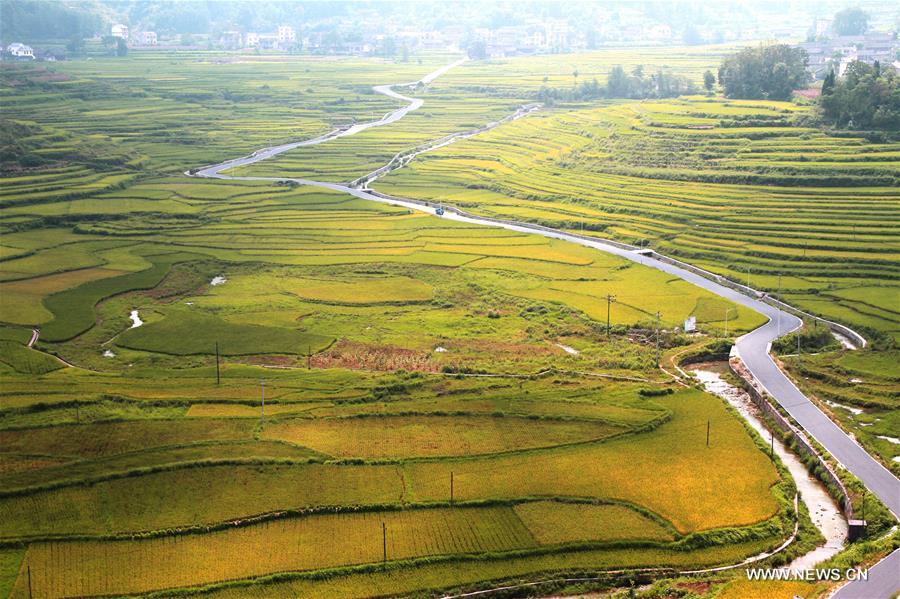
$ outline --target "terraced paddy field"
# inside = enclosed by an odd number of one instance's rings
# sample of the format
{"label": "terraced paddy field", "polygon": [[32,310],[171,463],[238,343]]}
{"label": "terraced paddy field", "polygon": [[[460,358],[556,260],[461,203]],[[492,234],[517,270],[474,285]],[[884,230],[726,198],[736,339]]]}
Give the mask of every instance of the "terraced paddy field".
{"label": "terraced paddy field", "polygon": [[[54,127],[98,145],[123,145],[147,158],[146,166],[179,173],[191,165],[219,161],[275,143],[308,138],[394,109],[398,102],[373,93],[372,86],[386,82],[412,81],[446,63],[444,57],[424,56],[408,63],[339,58],[241,56],[209,52],[177,53],[137,52],[127,60],[103,59],[61,62],[51,68],[5,63],[2,70],[4,118]],[[54,151],[65,150],[65,145],[54,144]],[[54,179],[50,172],[44,181]]]}
{"label": "terraced paddy field", "polygon": [[897,238],[898,178],[900,174],[900,152],[896,143],[877,143],[858,137],[835,137],[795,122],[807,109],[792,103],[737,101],[693,97],[669,101],[621,103],[542,111],[495,130],[422,155],[411,164],[376,182],[374,188],[397,195],[450,202],[482,214],[533,221],[635,243],[645,240],[657,250],[772,293],[780,291],[785,300],[817,314],[896,339],[898,335]]}
{"label": "terraced paddy field", "polygon": [[[396,103],[370,91],[373,84],[415,80],[450,60],[437,56],[407,63],[300,57],[263,58],[201,53],[66,63],[50,72],[3,66],[4,127],[31,158],[4,170],[0,228],[0,595],[46,597],[189,592],[225,596],[360,596],[419,593],[553,573],[636,567],[694,568],[734,563],[784,543],[800,517],[801,535],[777,561],[801,552],[811,539],[808,517],[793,510],[794,482],[723,402],[657,369],[657,349],[670,355],[724,333],[747,332],[763,322],[759,315],[639,264],[537,236],[462,224],[325,190],[270,182],[191,180],[182,171],[277,143],[310,137],[393,109]],[[362,175],[408,145],[495,120],[528,99],[545,77],[556,86],[572,77],[567,68],[542,58],[515,64],[494,92],[482,88],[495,63],[467,65],[461,77],[414,90],[427,104],[398,123],[356,135],[353,155],[347,138],[254,166],[287,175],[307,172],[338,180]],[[674,52],[665,64],[692,74],[714,65],[717,53]],[[585,76],[602,76],[619,56],[604,52],[577,58]],[[691,314],[707,336],[691,338],[675,330]],[[541,116],[503,125],[489,136]],[[31,98],[40,98],[40,111],[27,110]]]}
{"label": "terraced paddy field", "polygon": [[641,48],[634,51],[606,50],[567,56],[565,60],[548,57],[505,60],[498,59],[465,63],[453,69],[427,87],[409,88],[398,86],[396,91],[425,99],[427,105],[387,128],[376,128],[320,146],[296,149],[264,162],[229,170],[227,174],[239,176],[286,176],[340,182],[351,181],[388,163],[394,155],[451,133],[477,129],[511,115],[522,105],[533,103],[536,92],[542,87],[569,87],[578,83],[595,79],[602,83],[613,65],[625,65],[629,70],[640,65],[700,79],[704,70],[715,69],[719,58],[733,50],[733,46],[719,46],[700,50],[685,47],[668,52],[658,48]]}
{"label": "terraced paddy field", "polygon": [[[266,417],[193,418],[187,406],[172,406],[168,420],[158,420],[161,401],[134,401],[130,420],[110,422],[86,401],[80,423],[1,429],[4,464],[0,508],[3,542],[30,539],[13,597],[26,591],[24,573],[31,567],[32,582],[43,596],[133,593],[256,577],[282,571],[306,572],[380,562],[383,557],[381,524],[386,525],[388,560],[399,573],[422,557],[459,565],[462,584],[470,567],[496,577],[496,560],[509,558],[524,570],[576,567],[589,563],[653,564],[714,563],[776,544],[793,524],[781,506],[792,489],[721,402],[693,389],[647,399],[644,385],[569,379],[576,392],[560,396],[561,379],[491,381],[407,375],[407,391],[394,381],[395,394],[366,404],[436,431],[434,419],[455,420],[468,429],[467,450],[481,458],[416,459],[432,442],[405,435],[400,446],[384,436],[391,461],[342,461],[331,456],[367,456],[374,430],[361,437],[325,435],[331,446],[308,440],[319,452],[298,448],[302,429],[317,435],[329,430],[334,417],[315,415],[325,402],[342,412],[343,403],[315,401],[302,416],[283,411]],[[446,393],[456,402],[454,416],[419,416],[418,405]],[[19,412],[20,417],[72,409],[63,403]],[[663,473],[676,494],[653,493],[657,473]],[[486,390],[496,397],[492,416],[479,416]],[[385,425],[385,435],[404,430],[381,416],[360,420]],[[503,428],[507,419],[531,435],[519,441]],[[714,441],[707,450],[704,439],[706,421],[712,423]],[[253,441],[256,430],[265,438],[290,436],[289,442]],[[733,495],[716,491],[723,476],[730,480]],[[718,530],[738,526],[737,545]],[[520,397],[502,417],[503,396]],[[692,460],[703,446],[703,459],[687,468],[681,460]],[[703,499],[681,502],[683,490]],[[330,562],[322,562],[321,547],[327,545]],[[454,472],[454,496],[450,496],[449,473]],[[583,518],[592,526],[573,525]],[[130,572],[128,576],[97,573]]]}
{"label": "terraced paddy field", "polygon": [[[30,257],[6,261],[10,277],[24,277],[0,283],[5,299],[0,316],[6,323],[41,327],[39,344],[66,360],[101,369],[163,362],[209,366],[218,342],[220,356],[242,356],[276,365],[302,365],[314,358],[316,365],[433,371],[458,367],[481,368],[479,361],[499,367],[508,361],[535,372],[556,360],[585,365],[598,358],[621,370],[640,369],[653,357],[649,347],[620,341],[620,349],[611,352],[584,336],[606,318],[606,303],[598,296],[611,292],[618,296],[610,315],[613,324],[654,327],[657,310],[663,327],[670,328],[695,312],[702,322],[722,322],[728,308],[733,328],[746,330],[762,322],[759,316],[663,274],[597,252],[533,236],[463,225],[306,187],[293,188],[254,182],[187,182],[163,179],[154,188],[206,198],[193,200],[202,214],[172,220],[147,214],[120,219],[98,218],[80,225],[76,237],[56,238],[54,230],[28,230],[6,234],[5,243],[29,249]],[[586,342],[579,354],[568,354],[555,344],[564,335],[578,345],[579,329]],[[72,287],[60,290],[62,270],[81,273]],[[135,328],[128,315],[136,309],[142,324]],[[74,262],[57,259],[62,249]],[[9,358],[13,368],[25,359]]]}

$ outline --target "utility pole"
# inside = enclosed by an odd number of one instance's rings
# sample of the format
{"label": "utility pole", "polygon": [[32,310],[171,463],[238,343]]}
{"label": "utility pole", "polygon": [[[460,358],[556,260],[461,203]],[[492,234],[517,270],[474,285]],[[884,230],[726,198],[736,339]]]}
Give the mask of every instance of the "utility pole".
{"label": "utility pole", "polygon": [[219,351],[218,342],[215,343],[216,363],[216,371],[217,385],[221,384],[220,383],[220,374],[219,355]]}
{"label": "utility pole", "polygon": [[261,378],[261,419],[265,419],[265,380]]}
{"label": "utility pole", "polygon": [[747,285],[748,291],[750,288],[750,267],[748,266],[746,267],[747,275]]}
{"label": "utility pole", "polygon": [[706,444],[707,448],[709,447],[710,439],[710,420],[708,420],[707,423],[706,440]]}
{"label": "utility pole", "polygon": [[453,505],[454,501],[454,475],[452,471],[450,473],[450,504]]}
{"label": "utility pole", "polygon": [[727,340],[728,336],[728,318],[729,312],[733,309],[731,308],[727,308],[725,312],[725,337]]}
{"label": "utility pole", "polygon": [[660,323],[661,313],[657,310],[656,316],[657,320],[656,327],[656,363],[658,369],[660,366]]}
{"label": "utility pole", "polygon": [[611,333],[610,317],[611,307],[611,303],[616,301],[616,297],[608,293],[606,297],[607,301],[607,336],[609,340]]}
{"label": "utility pole", "polygon": [[27,568],[28,590],[28,595],[29,599],[33,598],[32,597],[32,584],[31,571],[30,564]]}
{"label": "utility pole", "polygon": [[386,563],[387,559],[386,538],[386,526],[385,522],[382,522],[383,542],[383,563],[387,564]]}
{"label": "utility pole", "polygon": [[770,431],[770,460],[771,458],[774,462],[774,431]]}
{"label": "utility pole", "polygon": [[801,361],[801,337],[800,330],[798,330],[797,337],[797,353],[798,365]]}
{"label": "utility pole", "polygon": [[311,368],[311,345],[308,346],[307,361],[307,369],[310,370]]}

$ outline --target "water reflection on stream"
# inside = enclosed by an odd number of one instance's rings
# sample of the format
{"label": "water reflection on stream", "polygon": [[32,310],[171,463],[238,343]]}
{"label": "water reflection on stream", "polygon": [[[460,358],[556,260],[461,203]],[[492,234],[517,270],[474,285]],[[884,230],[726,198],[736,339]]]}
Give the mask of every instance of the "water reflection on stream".
{"label": "water reflection on stream", "polygon": [[[774,442],[774,451],[780,458],[794,479],[802,500],[809,512],[812,521],[826,539],[826,543],[810,552],[795,559],[789,566],[793,570],[807,569],[839,552],[846,542],[848,531],[848,526],[839,507],[827,492],[824,486],[808,472],[805,466],[795,454],[789,450],[776,438]],[[760,417],[758,409],[745,391],[734,386],[723,379],[720,375],[727,367],[723,363],[693,364],[691,369],[694,374],[703,384],[706,390],[724,399],[738,411],[745,420],[768,442],[772,436],[765,427]]]}

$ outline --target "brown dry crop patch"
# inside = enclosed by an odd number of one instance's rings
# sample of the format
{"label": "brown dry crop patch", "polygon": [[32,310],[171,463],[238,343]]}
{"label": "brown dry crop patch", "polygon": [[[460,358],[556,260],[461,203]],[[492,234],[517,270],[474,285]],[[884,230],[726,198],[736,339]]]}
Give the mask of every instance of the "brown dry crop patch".
{"label": "brown dry crop patch", "polygon": [[680,582],[675,585],[677,588],[686,590],[698,595],[704,595],[709,592],[712,586],[712,583],[708,581],[696,581],[694,582]]}
{"label": "brown dry crop patch", "polygon": [[63,73],[52,72],[48,72],[45,74],[30,77],[31,82],[36,83],[55,82],[64,81],[68,81],[72,80],[72,77],[68,75]]}
{"label": "brown dry crop patch", "polygon": [[252,356],[249,356],[240,361],[250,365],[259,366],[289,367],[298,366],[298,362],[294,357],[283,355],[256,355]]}
{"label": "brown dry crop patch", "polygon": [[434,361],[430,353],[393,346],[370,344],[342,339],[326,351],[315,355],[311,359],[311,365],[317,368],[343,368],[361,370],[388,371],[400,370],[428,372],[438,372],[441,365]]}

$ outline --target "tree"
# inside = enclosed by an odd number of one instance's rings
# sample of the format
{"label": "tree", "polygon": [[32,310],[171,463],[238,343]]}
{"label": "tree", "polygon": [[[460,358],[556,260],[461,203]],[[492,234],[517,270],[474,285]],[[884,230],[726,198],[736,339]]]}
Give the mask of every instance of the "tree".
{"label": "tree", "polygon": [[771,44],[743,50],[726,58],[719,67],[718,80],[728,98],[789,100],[793,90],[802,88],[811,80],[807,71],[808,57],[805,50],[782,44]]}
{"label": "tree", "polygon": [[707,92],[712,92],[716,82],[716,78],[714,74],[708,69],[703,76],[703,85]]}
{"label": "tree", "polygon": [[833,93],[835,88],[836,78],[834,70],[830,70],[824,79],[821,92],[822,92],[822,95],[829,95]]}
{"label": "tree", "polygon": [[661,70],[649,76],[644,75],[644,69],[640,67],[634,69],[630,76],[619,64],[611,69],[605,87],[601,86],[595,78],[580,83],[571,88],[554,88],[543,85],[537,94],[537,99],[547,105],[552,105],[559,101],[582,101],[604,97],[611,98],[664,98],[696,93],[698,88],[685,77]]}
{"label": "tree", "polygon": [[77,35],[70,38],[66,45],[67,51],[73,56],[78,56],[84,54],[85,44],[84,39],[80,36]]}
{"label": "tree", "polygon": [[114,49],[117,47],[118,37],[110,35],[104,35],[101,39],[102,44],[110,54],[114,53]]}
{"label": "tree", "polygon": [[474,40],[468,44],[466,49],[469,58],[474,60],[487,58],[487,48],[484,40]]}
{"label": "tree", "polygon": [[629,89],[629,80],[628,76],[620,65],[617,65],[610,71],[607,82],[607,89],[610,97],[625,97]]}
{"label": "tree", "polygon": [[895,132],[900,130],[900,75],[891,67],[876,68],[863,62],[855,61],[848,66],[843,77],[835,80],[833,73],[829,73],[823,86],[823,92],[819,99],[819,113],[821,121],[830,126],[860,130],[882,130]]}
{"label": "tree", "polygon": [[79,2],[54,2],[31,0],[3,0],[0,4],[0,22],[3,40],[12,41],[20,39],[35,41],[40,40],[81,38],[90,37],[101,32],[104,28],[105,9],[95,0],[83,0]]}
{"label": "tree", "polygon": [[122,38],[117,38],[116,47],[116,56],[123,57],[127,55],[128,51],[128,47],[126,41]]}
{"label": "tree", "polygon": [[396,41],[393,37],[387,36],[389,37],[385,37],[382,43],[382,52],[385,57],[392,57],[396,55],[397,51]]}
{"label": "tree", "polygon": [[702,43],[702,39],[699,33],[695,27],[689,24],[684,30],[682,36],[682,40],[685,45],[698,45]]}
{"label": "tree", "polygon": [[835,14],[832,27],[837,34],[842,36],[861,35],[867,31],[869,15],[859,7],[852,7],[840,11]]}

